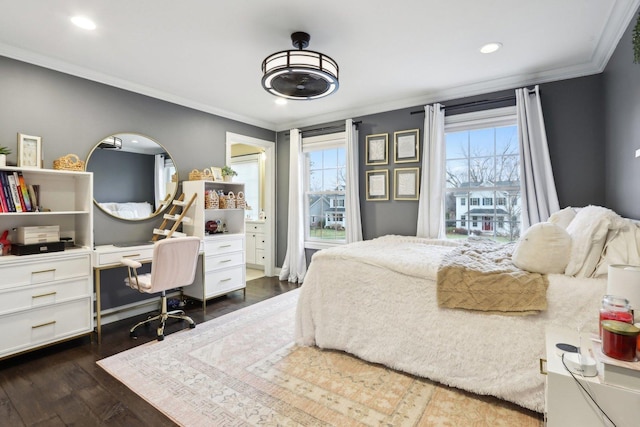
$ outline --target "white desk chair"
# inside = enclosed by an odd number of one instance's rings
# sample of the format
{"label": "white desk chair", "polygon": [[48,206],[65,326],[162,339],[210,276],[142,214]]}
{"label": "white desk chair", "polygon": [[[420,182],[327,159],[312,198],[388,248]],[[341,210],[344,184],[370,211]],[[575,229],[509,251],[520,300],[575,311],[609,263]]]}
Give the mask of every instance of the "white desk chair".
{"label": "white desk chair", "polygon": [[135,330],[138,326],[157,320],[161,321],[157,330],[157,337],[159,341],[164,339],[164,328],[167,318],[174,318],[189,321],[189,328],[195,328],[195,322],[181,310],[167,312],[166,290],[191,285],[194,281],[200,246],[200,239],[196,237],[182,237],[180,238],[169,238],[155,242],[152,261],[151,273],[138,275],[137,270],[142,264],[136,261],[122,258],[121,262],[128,267],[128,278],[125,278],[125,283],[132,288],[140,292],[151,293],[161,292],[161,309],[159,314],[137,324],[130,329],[130,336],[136,339]]}

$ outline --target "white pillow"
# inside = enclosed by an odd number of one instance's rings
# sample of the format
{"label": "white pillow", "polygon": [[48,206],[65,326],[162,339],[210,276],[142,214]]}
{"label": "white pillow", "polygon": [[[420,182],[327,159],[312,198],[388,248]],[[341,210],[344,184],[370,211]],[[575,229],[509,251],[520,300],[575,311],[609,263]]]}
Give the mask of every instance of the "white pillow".
{"label": "white pillow", "polygon": [[566,230],[559,225],[548,222],[544,222],[535,224],[526,230],[518,242],[512,256],[512,260],[515,266],[527,271],[545,274],[556,273],[563,273],[569,260],[571,245],[571,238]]}
{"label": "white pillow", "polygon": [[581,277],[592,277],[597,265],[600,260],[604,246],[609,230],[616,230],[625,227],[624,219],[611,210],[597,206],[588,206],[579,210],[574,218],[567,227],[567,231],[572,239],[571,254],[568,265],[565,270],[565,275]]}
{"label": "white pillow", "polygon": [[608,275],[608,266],[617,264],[628,265],[640,265],[640,252],[638,245],[640,242],[640,227],[630,219],[624,219],[626,227],[619,230],[613,230],[609,232],[604,247],[602,256],[597,266],[594,276]]}
{"label": "white pillow", "polygon": [[571,207],[567,207],[551,214],[548,221],[552,223],[556,224],[566,229],[573,219],[575,218],[576,214],[575,210]]}

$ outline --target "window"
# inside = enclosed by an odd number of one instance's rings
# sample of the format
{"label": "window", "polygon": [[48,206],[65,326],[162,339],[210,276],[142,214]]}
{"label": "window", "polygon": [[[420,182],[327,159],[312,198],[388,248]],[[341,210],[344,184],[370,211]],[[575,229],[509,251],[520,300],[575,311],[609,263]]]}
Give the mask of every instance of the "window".
{"label": "window", "polygon": [[[449,116],[445,118],[446,169],[445,198],[445,212],[448,218],[455,218],[461,227],[467,227],[467,219],[472,218],[466,234],[470,234],[472,227],[474,234],[478,234],[502,241],[514,241],[520,236],[521,210],[519,163],[520,157],[515,106],[479,112]],[[465,234],[448,227],[447,238],[459,238]],[[470,206],[465,206],[468,197]]]}
{"label": "window", "polygon": [[302,140],[305,167],[304,171],[305,205],[305,247],[318,249],[331,244],[345,243],[345,216],[346,210],[345,199],[346,177],[346,158],[345,137],[344,133],[335,134],[306,138]]}

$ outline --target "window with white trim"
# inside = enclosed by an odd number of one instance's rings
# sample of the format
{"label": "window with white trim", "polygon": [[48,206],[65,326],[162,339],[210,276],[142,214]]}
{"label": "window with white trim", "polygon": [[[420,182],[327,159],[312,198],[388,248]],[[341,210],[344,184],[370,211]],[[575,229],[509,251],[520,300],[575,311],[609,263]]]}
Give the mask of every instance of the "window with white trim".
{"label": "window with white trim", "polygon": [[[445,195],[445,214],[447,238],[459,238],[468,235],[482,235],[501,241],[513,241],[519,237],[521,220],[520,170],[519,166],[520,158],[517,122],[515,107],[507,107],[492,110],[449,116],[445,118],[446,172]],[[469,198],[469,207],[461,202]]]}
{"label": "window with white trim", "polygon": [[346,242],[346,225],[345,220],[347,207],[345,203],[346,173],[346,137],[344,132],[335,134],[303,138],[302,143],[304,158],[304,199],[305,221],[305,247],[316,249]]}

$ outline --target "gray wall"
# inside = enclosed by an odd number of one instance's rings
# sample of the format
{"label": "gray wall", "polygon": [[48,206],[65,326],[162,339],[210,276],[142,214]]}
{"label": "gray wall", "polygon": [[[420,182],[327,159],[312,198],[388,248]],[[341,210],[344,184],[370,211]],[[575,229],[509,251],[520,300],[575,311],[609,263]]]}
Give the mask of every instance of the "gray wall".
{"label": "gray wall", "polygon": [[[42,136],[45,168],[51,168],[53,160],[70,153],[76,154],[82,159],[86,159],[93,146],[108,135],[125,132],[143,134],[163,145],[174,159],[180,181],[188,178],[189,170],[215,166],[223,166],[225,162],[226,136],[227,131],[261,139],[275,141],[275,133],[271,131],[101,84],[10,59],[0,56],[0,144],[15,148],[17,133]],[[96,245],[116,242],[143,241],[151,238],[153,228],[158,226],[162,219],[131,222],[114,220],[95,207],[94,212],[94,236]],[[15,149],[8,160],[16,162]]]}
{"label": "gray wall", "polygon": [[604,141],[606,142],[602,155],[604,155],[607,173],[605,182],[607,206],[624,216],[639,219],[640,215],[640,158],[635,158],[635,150],[640,148],[640,64],[634,64],[631,38],[636,19],[633,19],[622,38],[603,73],[604,85],[604,103],[602,119],[606,124]]}
{"label": "gray wall", "polygon": [[[54,160],[71,152],[85,159],[96,144],[107,136],[123,132],[143,134],[163,145],[171,155],[175,163],[180,181],[188,178],[190,169],[225,165],[226,131],[261,139],[275,141],[275,133],[271,131],[101,84],[0,56],[0,143],[13,149],[8,161],[16,163],[17,132],[42,137],[45,168],[51,168]],[[94,206],[94,238],[97,245],[118,242],[129,242],[151,240],[153,228],[158,226],[163,219],[130,222],[113,219]],[[122,285],[123,273],[117,270],[103,271],[103,308],[124,304],[141,297]]]}
{"label": "gray wall", "polygon": [[[590,204],[604,205],[605,199],[603,149],[604,148],[603,95],[602,74],[540,85],[543,110],[552,165],[561,206],[584,206]],[[393,165],[393,132],[418,128],[423,139],[424,106],[410,108],[354,118],[354,121],[361,121],[359,129],[360,200],[364,239],[369,239],[387,234],[416,235],[418,201],[366,201],[365,190],[366,170],[388,169],[392,185],[393,168],[421,166],[420,162]],[[288,194],[288,135],[281,131],[278,135],[278,194],[282,195],[278,201],[279,216],[277,226],[277,261],[281,266],[286,252],[286,214],[287,204],[284,195]],[[365,141],[368,134],[389,133],[390,164],[383,166],[366,166],[365,161]],[[474,97],[439,101],[446,106],[514,95],[513,89]],[[489,108],[485,106],[469,108],[459,108],[446,113],[447,115],[464,113]],[[514,105],[514,100],[491,104],[490,108]],[[390,186],[391,200],[394,189]]]}

